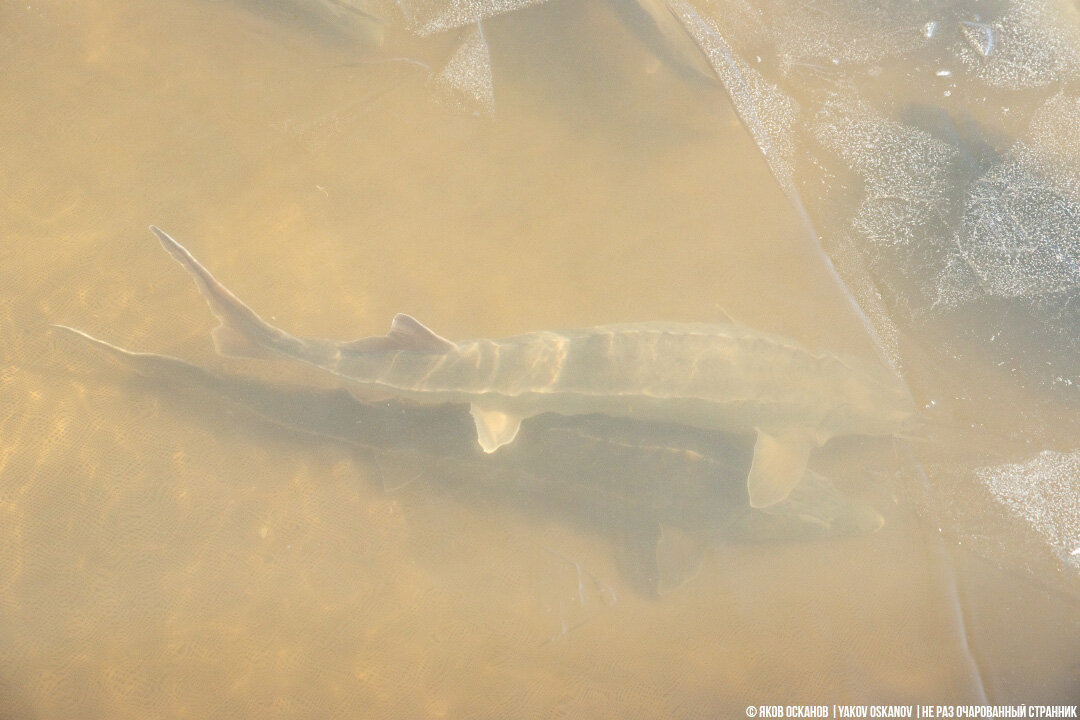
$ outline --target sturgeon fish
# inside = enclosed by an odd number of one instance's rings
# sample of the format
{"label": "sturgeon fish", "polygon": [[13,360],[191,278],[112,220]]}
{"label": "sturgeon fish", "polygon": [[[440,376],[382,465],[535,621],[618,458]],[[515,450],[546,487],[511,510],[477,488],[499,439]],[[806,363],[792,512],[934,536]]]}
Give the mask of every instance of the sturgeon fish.
{"label": "sturgeon fish", "polygon": [[458,498],[479,492],[485,501],[494,500],[584,526],[587,531],[613,534],[624,574],[641,590],[660,596],[686,583],[697,571],[705,550],[715,541],[730,542],[799,540],[873,533],[885,522],[872,506],[844,494],[825,478],[810,471],[786,500],[762,511],[750,508],[741,482],[751,461],[748,438],[715,435],[709,431],[600,416],[567,417],[550,414],[531,423],[510,448],[495,454],[483,454],[470,431],[467,408],[452,405],[428,406],[358,402],[344,390],[274,382],[210,370],[167,355],[129,351],[69,326],[52,326],[93,347],[124,368],[159,385],[211,396],[194,398],[200,411],[223,403],[239,407],[257,419],[297,433],[337,443],[357,452],[387,492],[424,479],[434,491],[449,490]]}
{"label": "sturgeon fish", "polygon": [[854,358],[811,352],[792,340],[731,323],[716,324],[646,322],[603,326],[580,330],[533,332],[507,338],[451,342],[404,313],[395,316],[387,335],[342,341],[296,337],[266,322],[213,277],[186,248],[159,228],[150,226],[166,251],[190,273],[220,324],[212,333],[219,354],[241,357],[281,356],[313,366],[332,376],[359,401],[394,399],[425,405],[468,405],[480,447],[489,454],[514,441],[524,419],[550,413],[570,416],[595,414],[756,436],[747,485],[751,507],[766,508],[784,500],[805,475],[810,452],[835,437],[851,435],[895,435],[913,412],[913,402],[903,382],[888,368]]}

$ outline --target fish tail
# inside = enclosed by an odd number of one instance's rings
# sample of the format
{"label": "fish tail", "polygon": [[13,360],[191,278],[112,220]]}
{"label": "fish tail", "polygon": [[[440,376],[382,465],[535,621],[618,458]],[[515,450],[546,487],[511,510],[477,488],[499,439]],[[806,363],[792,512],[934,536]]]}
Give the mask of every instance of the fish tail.
{"label": "fish tail", "polygon": [[50,324],[51,328],[73,335],[94,346],[106,354],[118,359],[126,359],[138,355],[138,353],[133,352],[107,342],[76,328],[60,324]]}
{"label": "fish tail", "polygon": [[165,355],[132,351],[108,342],[79,329],[61,324],[54,324],[49,327],[75,337],[81,342],[88,343],[114,361],[124,367],[128,368],[141,375],[148,376],[158,375],[174,377],[184,374],[203,373],[201,369],[183,360]]}
{"label": "fish tail", "polygon": [[336,349],[324,347],[324,343],[297,338],[265,321],[212,275],[186,248],[158,227],[151,225],[150,229],[157,237],[166,251],[192,276],[199,290],[220,324],[212,333],[216,350],[222,355],[234,357],[266,357],[269,351],[319,364],[333,359],[337,353]]}

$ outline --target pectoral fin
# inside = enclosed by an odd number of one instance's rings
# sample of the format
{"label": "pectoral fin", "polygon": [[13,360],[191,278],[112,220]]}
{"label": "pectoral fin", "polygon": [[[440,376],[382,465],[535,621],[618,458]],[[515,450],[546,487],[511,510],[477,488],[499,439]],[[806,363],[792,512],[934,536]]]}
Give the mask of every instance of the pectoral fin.
{"label": "pectoral fin", "polygon": [[475,421],[479,443],[485,453],[492,453],[500,447],[513,441],[519,431],[522,417],[495,410],[482,408],[473,402],[470,408],[470,412]]}
{"label": "pectoral fin", "polygon": [[748,488],[751,506],[755,508],[764,508],[775,504],[785,499],[801,479],[806,470],[809,453],[814,442],[804,433],[792,432],[776,435],[771,435],[759,430],[748,480]]}

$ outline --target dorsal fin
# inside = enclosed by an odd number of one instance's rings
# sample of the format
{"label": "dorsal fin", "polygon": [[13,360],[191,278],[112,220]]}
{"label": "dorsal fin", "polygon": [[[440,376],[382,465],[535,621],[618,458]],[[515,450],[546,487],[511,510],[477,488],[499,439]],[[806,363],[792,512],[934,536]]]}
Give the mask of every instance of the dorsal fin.
{"label": "dorsal fin", "polygon": [[408,351],[421,353],[440,354],[446,353],[456,348],[454,343],[438,335],[411,316],[399,313],[393,319],[390,330],[385,336],[366,338],[343,344],[339,348],[344,352],[355,354]]}

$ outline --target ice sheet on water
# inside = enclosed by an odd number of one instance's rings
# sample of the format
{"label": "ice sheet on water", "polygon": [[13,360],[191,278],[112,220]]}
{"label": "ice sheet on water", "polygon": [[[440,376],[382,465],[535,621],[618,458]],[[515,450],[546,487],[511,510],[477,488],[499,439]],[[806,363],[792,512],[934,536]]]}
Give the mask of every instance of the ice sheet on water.
{"label": "ice sheet on water", "polygon": [[1039,87],[1074,76],[1080,68],[1080,16],[1067,0],[1012,0],[998,16],[985,16],[985,7],[974,5],[890,1],[871,3],[852,3],[841,0],[822,0],[794,4],[781,0],[767,0],[755,7],[755,22],[770,39],[784,73],[803,65],[828,65],[841,68],[879,62],[891,57],[907,56],[940,41],[951,43],[951,50],[978,78],[998,88],[1022,88]]}
{"label": "ice sheet on water", "polygon": [[[955,167],[959,153],[953,145],[913,125],[885,118],[850,91],[832,92],[809,125],[810,136],[855,175],[854,187],[862,186],[853,208],[839,211],[837,216],[849,218],[839,227],[826,234],[826,247],[855,297],[874,324],[888,358],[896,366],[900,363],[895,315],[909,315],[929,305],[927,297],[932,287],[925,269],[943,263],[947,250],[934,244],[936,238],[945,236],[950,228],[947,210],[954,183]],[[833,179],[833,191],[848,181]]]}
{"label": "ice sheet on water", "polygon": [[928,232],[935,231],[940,220],[940,206],[950,193],[950,165],[959,155],[956,148],[918,128],[882,117],[861,102],[838,99],[826,107],[814,128],[814,136],[860,177],[864,185],[864,197],[851,223],[868,241],[879,246],[904,246],[922,242]]}
{"label": "ice sheet on water", "polygon": [[799,115],[799,105],[743,60],[726,41],[715,21],[704,17],[686,0],[668,0],[668,6],[676,15],[703,52],[727,91],[737,112],[765,157],[774,175],[787,192],[793,191],[793,167],[794,149],[792,128]]}
{"label": "ice sheet on water", "polygon": [[1044,451],[1023,462],[998,465],[977,469],[976,476],[990,491],[996,499],[1029,524],[1047,541],[1065,562],[1080,570],[1080,453],[1080,449],[1069,452]]}
{"label": "ice sheet on water", "polygon": [[1023,298],[1042,301],[1080,298],[1080,248],[1075,241],[1080,235],[1080,129],[1074,120],[1080,116],[1080,98],[1060,93],[1049,100],[1034,116],[1027,136],[1014,144],[1007,154],[969,187],[964,214],[955,235],[955,252],[941,276],[938,300],[950,306],[984,294],[1004,298]]}
{"label": "ice sheet on water", "polygon": [[1024,0],[1011,3],[1000,17],[991,21],[961,20],[958,25],[960,39],[953,48],[955,55],[979,78],[992,86],[1011,89],[1036,88],[1075,77],[1080,70],[1080,19],[1076,10],[1061,0]]}
{"label": "ice sheet on water", "polygon": [[398,5],[405,18],[406,27],[420,36],[425,36],[454,29],[476,23],[490,17],[518,10],[545,2],[547,0],[398,0]]}
{"label": "ice sheet on water", "polygon": [[791,3],[787,0],[767,0],[763,2],[745,3],[737,0],[722,2],[722,11],[709,12],[710,18],[723,23],[722,29],[732,38],[738,37],[741,42],[750,37],[765,38],[773,46],[782,71],[805,65],[844,66],[870,63],[917,50],[928,42],[927,26],[938,20],[929,4],[890,0],[872,3],[852,3],[845,0],[816,0],[812,2]]}
{"label": "ice sheet on water", "polygon": [[825,106],[813,128],[815,138],[857,175],[863,184],[863,196],[850,224],[873,257],[870,263],[896,267],[923,295],[915,307],[952,307],[990,297],[1035,300],[1080,293],[1080,250],[1071,239],[1080,236],[1080,131],[1070,119],[1080,114],[1080,99],[1058,94],[1034,117],[1029,134],[983,169],[979,151],[964,146],[962,138],[945,139],[912,124],[883,118],[862,102],[839,99]]}
{"label": "ice sheet on water", "polygon": [[956,188],[965,165],[956,146],[913,124],[888,119],[848,92],[833,93],[809,127],[814,139],[854,174],[863,188],[842,235],[848,236],[844,242],[863,258],[862,266],[872,275],[887,307],[913,315],[930,306],[936,293],[936,277],[950,256],[951,246],[947,241],[955,223]]}
{"label": "ice sheet on water", "polygon": [[1026,376],[1050,384],[1075,385],[1080,374],[1080,341],[1077,337],[1076,305],[1080,302],[1080,200],[1080,132],[1073,119],[1080,114],[1080,98],[1064,94],[1051,98],[1034,116],[1026,136],[1011,143],[994,136],[971,118],[951,117],[945,110],[926,105],[901,114],[903,120],[887,118],[849,94],[836,93],[817,115],[811,129],[815,139],[853,173],[862,185],[842,238],[832,240],[830,252],[845,242],[858,253],[892,315],[907,322],[930,315],[958,323],[997,346],[983,348],[997,361],[1024,367]]}
{"label": "ice sheet on water", "polygon": [[1080,290],[1080,248],[1062,239],[1076,238],[1080,228],[1080,206],[1057,192],[1024,150],[1020,150],[975,183],[971,189],[962,225],[956,236],[958,251],[941,277],[941,301],[951,304],[971,299],[979,292],[1006,298],[1037,298]]}
{"label": "ice sheet on water", "polygon": [[439,73],[432,78],[432,87],[437,101],[456,110],[489,118],[494,116],[494,98],[493,77],[489,51],[481,26],[477,24],[467,31],[460,45]]}

